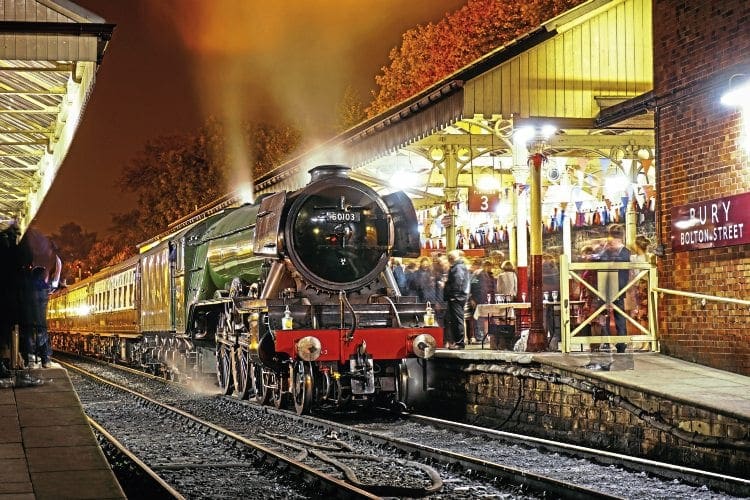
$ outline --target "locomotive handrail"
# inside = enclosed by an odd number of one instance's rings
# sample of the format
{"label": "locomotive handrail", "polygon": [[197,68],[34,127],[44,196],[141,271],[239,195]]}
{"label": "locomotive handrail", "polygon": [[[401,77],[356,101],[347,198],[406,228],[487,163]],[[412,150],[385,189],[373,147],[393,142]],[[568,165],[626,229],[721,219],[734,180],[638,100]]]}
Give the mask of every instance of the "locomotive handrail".
{"label": "locomotive handrail", "polygon": [[652,292],[691,298],[701,299],[701,305],[704,306],[706,301],[720,302],[746,306],[750,307],[750,300],[737,299],[728,297],[722,297],[692,292],[656,287],[652,288]]}
{"label": "locomotive handrail", "polygon": [[383,297],[390,305],[393,310],[397,323],[397,327],[401,328],[402,326],[401,319],[400,321],[400,316],[394,302],[387,296],[383,295],[380,297]]}

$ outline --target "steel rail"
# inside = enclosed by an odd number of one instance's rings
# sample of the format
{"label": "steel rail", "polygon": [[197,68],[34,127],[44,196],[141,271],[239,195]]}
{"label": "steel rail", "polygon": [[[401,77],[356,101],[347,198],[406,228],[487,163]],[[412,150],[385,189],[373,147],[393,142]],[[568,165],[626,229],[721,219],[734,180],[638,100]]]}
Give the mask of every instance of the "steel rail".
{"label": "steel rail", "polygon": [[[501,477],[510,484],[526,487],[538,493],[564,499],[598,498],[603,499],[622,499],[623,497],[612,495],[595,490],[531,472],[478,458],[455,453],[445,450],[389,437],[370,431],[359,429],[343,424],[307,415],[302,416],[271,408],[264,407],[265,411],[292,419],[302,423],[307,426],[314,425],[343,434],[347,434],[396,448],[411,454],[416,454],[446,465],[458,464],[466,470],[478,471],[487,477]],[[256,403],[238,400],[228,395],[223,398],[245,405],[256,405]]]}
{"label": "steel rail", "polygon": [[206,421],[177,408],[160,402],[126,387],[93,374],[73,365],[57,360],[65,368],[77,372],[102,384],[108,385],[144,401],[156,407],[175,414],[188,421],[194,422],[230,439],[241,443],[255,450],[265,456],[270,457],[277,462],[281,462],[298,471],[341,493],[345,494],[347,498],[363,498],[374,499],[379,497],[331,476],[325,474],[298,461],[278,453],[260,444],[210,422]]}
{"label": "steel rail", "polygon": [[185,497],[170,485],[151,468],[141,460],[112,435],[108,433],[106,429],[95,420],[87,416],[90,427],[91,426],[109,442],[116,448],[118,452],[132,462],[150,478],[156,484],[163,490],[163,493],[168,495],[172,498],[178,500],[185,500]]}
{"label": "steel rail", "polygon": [[698,481],[716,490],[736,495],[750,496],[750,480],[712,472],[601,450],[524,435],[491,429],[482,428],[467,424],[414,414],[404,414],[405,417],[430,425],[442,428],[458,429],[470,434],[482,436],[491,436],[507,442],[511,442],[515,444],[532,445],[551,452],[564,453],[588,459],[609,465],[616,465],[653,474],[671,479],[677,479],[691,483]]}
{"label": "steel rail", "polygon": [[452,465],[457,464],[466,470],[477,471],[489,478],[500,477],[509,483],[528,488],[533,491],[556,498],[577,500],[582,498],[601,499],[624,499],[625,497],[613,495],[550,477],[509,466],[421,444],[390,438],[374,432],[356,429],[341,424],[325,421],[327,427],[336,429],[340,432],[363,436],[375,442],[392,446],[446,465]]}

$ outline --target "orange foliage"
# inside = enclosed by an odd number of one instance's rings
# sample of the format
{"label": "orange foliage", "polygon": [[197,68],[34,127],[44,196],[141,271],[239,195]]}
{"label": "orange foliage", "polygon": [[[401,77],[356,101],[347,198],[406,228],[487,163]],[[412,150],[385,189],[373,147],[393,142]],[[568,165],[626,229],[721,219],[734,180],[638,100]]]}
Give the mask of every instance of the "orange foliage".
{"label": "orange foliage", "polygon": [[583,0],[526,0],[522,2],[507,0],[470,0],[462,9],[446,15],[439,23],[415,27],[403,34],[401,46],[391,50],[389,57],[391,61],[390,66],[382,68],[382,74],[376,76],[375,80],[379,88],[367,111],[368,117],[372,117],[416,94],[492,50],[505,44],[536,28],[542,23],[583,2]]}

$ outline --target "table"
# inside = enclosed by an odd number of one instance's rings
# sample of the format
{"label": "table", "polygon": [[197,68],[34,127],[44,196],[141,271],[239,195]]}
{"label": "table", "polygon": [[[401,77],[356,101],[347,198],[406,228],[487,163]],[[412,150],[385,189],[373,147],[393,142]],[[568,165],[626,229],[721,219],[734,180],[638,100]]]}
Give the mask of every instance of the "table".
{"label": "table", "polygon": [[[529,302],[512,302],[508,303],[484,304],[479,304],[475,307],[473,319],[478,320],[483,317],[487,317],[487,334],[485,338],[490,338],[490,347],[494,349],[513,350],[513,336],[518,330],[516,321],[520,319],[518,315],[509,315],[517,309],[530,309],[531,305]],[[505,323],[499,324],[497,332],[492,334],[491,318],[498,318]],[[500,332],[499,328],[511,328],[504,334]],[[484,338],[481,344],[484,349]]]}
{"label": "table", "polygon": [[506,314],[509,309],[528,309],[532,305],[528,302],[513,302],[509,303],[483,304],[478,304],[475,308],[474,314],[473,316],[475,320],[485,316],[498,316]]}

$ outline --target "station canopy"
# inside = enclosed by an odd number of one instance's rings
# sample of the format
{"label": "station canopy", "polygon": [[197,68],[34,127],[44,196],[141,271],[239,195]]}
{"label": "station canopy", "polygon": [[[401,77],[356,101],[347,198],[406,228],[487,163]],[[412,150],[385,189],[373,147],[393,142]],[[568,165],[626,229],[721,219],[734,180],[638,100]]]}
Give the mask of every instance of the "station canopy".
{"label": "station canopy", "polygon": [[94,83],[96,73],[114,29],[114,25],[105,23],[104,19],[66,0],[6,0],[0,3],[0,144],[0,230],[15,222],[23,232],[32,221],[54,181],[57,173],[69,149]]}
{"label": "station canopy", "polygon": [[[642,183],[653,183],[654,127],[651,0],[592,0],[570,10],[462,68],[431,87],[375,117],[348,130],[316,150],[303,154],[255,182],[259,193],[281,189],[298,189],[308,181],[307,169],[320,163],[342,163],[353,167],[353,175],[382,192],[404,189],[419,208],[440,205],[452,195],[464,199],[466,188],[477,187],[480,178],[489,176],[503,185],[510,185],[531,153],[542,152],[548,160],[544,178],[545,197],[554,197],[566,181],[574,186],[578,195],[601,199],[606,180],[618,172]],[[514,144],[515,133],[527,126],[538,131],[547,123],[555,128],[550,136],[520,152]]]}

